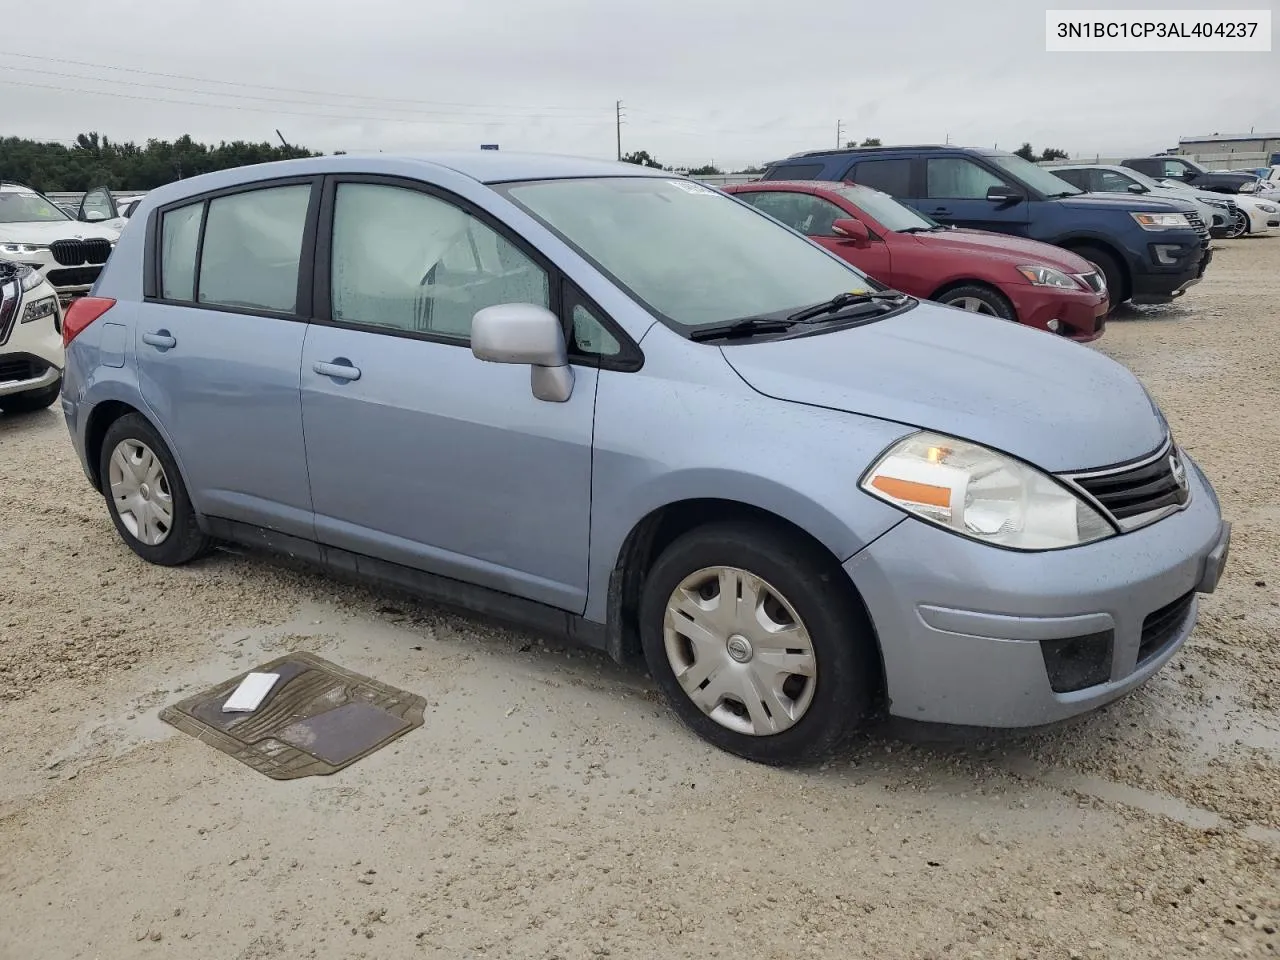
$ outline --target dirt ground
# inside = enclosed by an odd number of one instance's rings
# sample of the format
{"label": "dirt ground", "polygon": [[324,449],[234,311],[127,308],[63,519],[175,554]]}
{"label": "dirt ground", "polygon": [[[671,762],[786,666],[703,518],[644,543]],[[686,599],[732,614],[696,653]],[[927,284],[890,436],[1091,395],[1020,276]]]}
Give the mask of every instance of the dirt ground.
{"label": "dirt ground", "polygon": [[[1280,433],[1280,237],[1220,243],[1207,279],[1177,305],[1123,313],[1097,346],[1138,372],[1162,404],[1178,437],[1213,478],[1235,530],[1231,565],[1184,652],[1140,692],[1083,722],[1037,737],[937,745],[878,729],[853,754],[816,771],[772,770],[736,760],[696,741],[657,703],[649,680],[593,654],[551,646],[466,618],[225,551],[177,571],[146,566],[124,548],[79,469],[58,410],[0,420],[0,953],[2,960],[278,958],[875,958],[879,960],[1261,957],[1280,956]],[[425,726],[336,776],[276,783],[157,720],[160,707],[295,648],[428,697]]]}

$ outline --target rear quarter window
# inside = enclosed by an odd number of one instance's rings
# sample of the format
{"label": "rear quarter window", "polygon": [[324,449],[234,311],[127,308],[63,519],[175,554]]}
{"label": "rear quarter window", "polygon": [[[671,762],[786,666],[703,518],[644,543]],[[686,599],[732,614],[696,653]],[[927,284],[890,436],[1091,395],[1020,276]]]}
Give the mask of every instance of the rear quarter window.
{"label": "rear quarter window", "polygon": [[822,179],[821,174],[824,168],[824,164],[819,163],[815,164],[787,164],[774,166],[762,176],[761,180],[813,180]]}

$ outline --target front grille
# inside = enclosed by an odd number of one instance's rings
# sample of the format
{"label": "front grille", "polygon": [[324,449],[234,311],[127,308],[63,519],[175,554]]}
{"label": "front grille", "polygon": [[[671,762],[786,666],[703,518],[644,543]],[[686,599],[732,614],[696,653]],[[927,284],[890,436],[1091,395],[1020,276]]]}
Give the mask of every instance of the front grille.
{"label": "front grille", "polygon": [[1207,241],[1209,237],[1209,231],[1198,213],[1194,212],[1188,212],[1186,216],[1191,225],[1200,236],[1203,241]]}
{"label": "front grille", "polygon": [[10,356],[0,356],[0,383],[31,380],[43,376],[48,366],[27,355]]}
{"label": "front grille", "polygon": [[1065,477],[1090,497],[1126,531],[1158,519],[1165,512],[1186,504],[1189,498],[1189,489],[1180,457],[1169,440],[1154,454],[1124,465]]}
{"label": "front grille", "polygon": [[63,269],[50,269],[46,275],[47,281],[55,287],[80,286],[89,286],[95,282],[102,270],[101,266],[88,266]]}
{"label": "front grille", "polygon": [[1143,622],[1138,659],[1139,665],[1162,652],[1179,633],[1184,625],[1194,598],[1194,590],[1148,615]]}
{"label": "front grille", "polygon": [[87,264],[101,265],[106,263],[111,253],[111,244],[107,239],[95,238],[84,240],[58,240],[50,244],[50,251],[57,263],[66,267],[75,267]]}

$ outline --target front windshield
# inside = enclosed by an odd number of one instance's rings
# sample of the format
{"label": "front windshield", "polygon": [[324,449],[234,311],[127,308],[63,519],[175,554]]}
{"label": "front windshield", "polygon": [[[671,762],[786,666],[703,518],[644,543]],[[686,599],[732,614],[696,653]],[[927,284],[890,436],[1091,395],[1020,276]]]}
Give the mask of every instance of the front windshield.
{"label": "front windshield", "polygon": [[881,288],[852,267],[750,207],[693,181],[643,177],[610,177],[523,182],[499,188],[510,199],[565,240],[655,314],[685,331],[741,318],[783,314],[824,301],[844,292],[878,292]]}
{"label": "front windshield", "polygon": [[940,227],[937,222],[899,202],[887,194],[867,187],[850,184],[844,184],[835,188],[835,192],[846,198],[877,221],[888,230],[898,232],[917,230],[930,230]]}
{"label": "front windshield", "polygon": [[1070,183],[1058,177],[1047,170],[1014,154],[992,154],[987,156],[993,163],[1021,181],[1024,185],[1048,197],[1075,195],[1084,192]]}
{"label": "front windshield", "polygon": [[0,223],[45,222],[65,221],[71,219],[51,201],[35,191],[20,189],[2,189],[0,193]]}

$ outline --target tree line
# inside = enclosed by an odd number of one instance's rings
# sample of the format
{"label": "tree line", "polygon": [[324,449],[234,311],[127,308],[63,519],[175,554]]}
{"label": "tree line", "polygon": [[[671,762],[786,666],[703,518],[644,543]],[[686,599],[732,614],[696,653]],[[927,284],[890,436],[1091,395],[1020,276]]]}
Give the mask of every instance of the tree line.
{"label": "tree line", "polygon": [[0,179],[18,181],[42,192],[62,192],[85,191],[104,185],[113,190],[149,190],[183,178],[249,164],[321,155],[299,147],[242,141],[222,142],[215,146],[198,142],[185,135],[173,141],[150,139],[143,145],[116,142],[96,132],[79,134],[73,145],[37,141],[16,137],[0,137]]}

